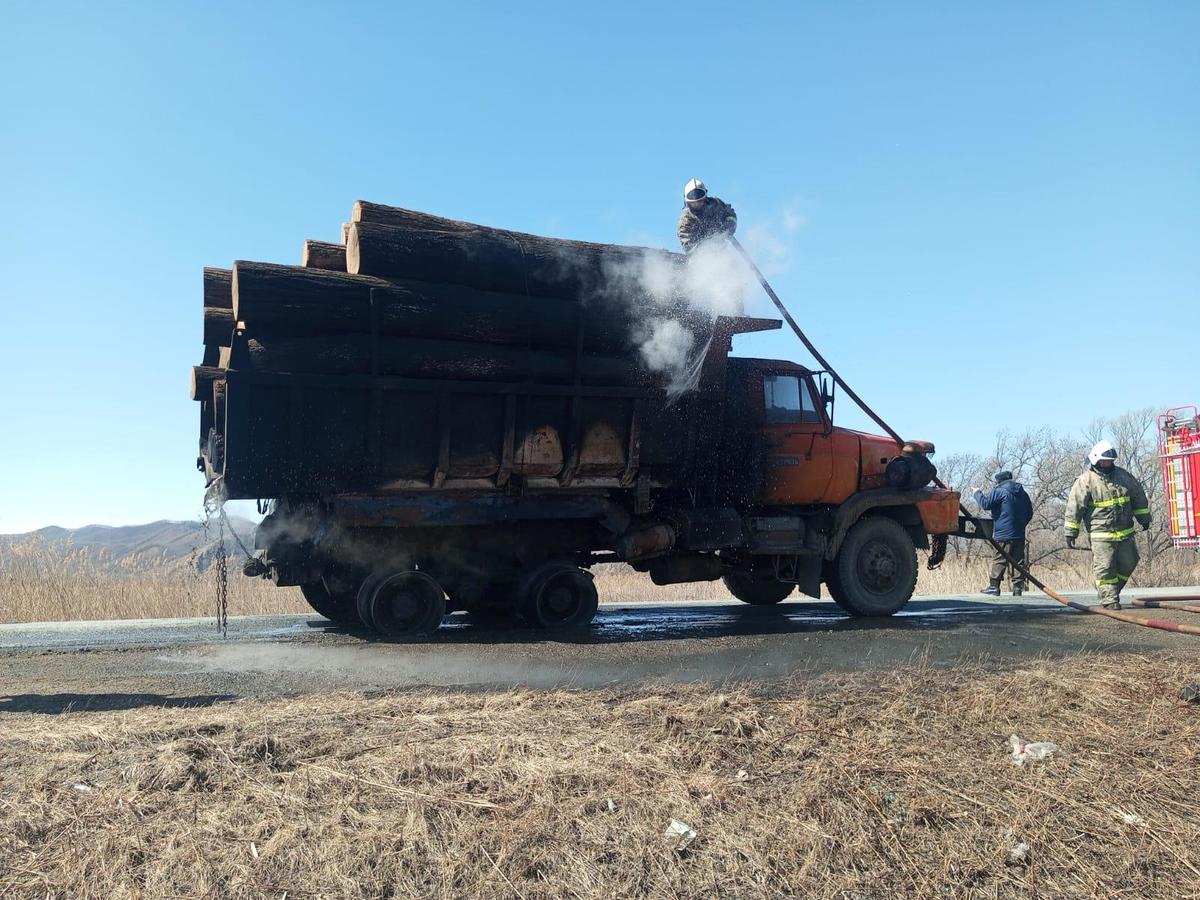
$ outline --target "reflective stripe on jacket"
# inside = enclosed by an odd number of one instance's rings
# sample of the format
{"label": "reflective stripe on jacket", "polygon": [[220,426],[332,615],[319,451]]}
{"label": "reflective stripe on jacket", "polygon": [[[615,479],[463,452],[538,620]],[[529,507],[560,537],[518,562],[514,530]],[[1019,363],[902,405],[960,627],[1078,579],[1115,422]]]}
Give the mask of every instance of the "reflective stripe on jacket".
{"label": "reflective stripe on jacket", "polygon": [[1150,512],[1146,493],[1140,482],[1126,470],[1115,466],[1110,471],[1104,472],[1091,466],[1077,478],[1071,489],[1066,506],[1064,528],[1068,535],[1079,534],[1081,524],[1086,524],[1091,541],[1120,541],[1135,534],[1135,520],[1144,526],[1150,524]]}

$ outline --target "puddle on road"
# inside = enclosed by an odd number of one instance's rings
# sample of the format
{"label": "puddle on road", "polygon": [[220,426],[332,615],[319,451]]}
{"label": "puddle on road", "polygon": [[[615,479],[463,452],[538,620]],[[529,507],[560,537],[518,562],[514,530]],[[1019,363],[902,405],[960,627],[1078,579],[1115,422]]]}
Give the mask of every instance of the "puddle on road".
{"label": "puddle on road", "polygon": [[[362,689],[423,686],[601,687],[646,680],[684,682],[777,677],[810,665],[825,636],[863,631],[880,637],[955,627],[954,622],[993,620],[1010,614],[1055,613],[1061,607],[956,604],[909,608],[893,619],[869,620],[851,618],[827,606],[791,604],[781,609],[723,606],[602,610],[593,628],[583,635],[559,639],[522,626],[509,629],[483,628],[461,615],[451,616],[435,637],[423,642],[391,643],[338,630],[325,634],[305,624],[253,634],[249,640],[210,643],[155,657],[177,675],[229,676],[243,682],[262,676],[265,690]],[[266,637],[273,632],[287,638],[306,632],[316,640],[273,642]],[[827,656],[847,652],[841,640],[822,649]]]}

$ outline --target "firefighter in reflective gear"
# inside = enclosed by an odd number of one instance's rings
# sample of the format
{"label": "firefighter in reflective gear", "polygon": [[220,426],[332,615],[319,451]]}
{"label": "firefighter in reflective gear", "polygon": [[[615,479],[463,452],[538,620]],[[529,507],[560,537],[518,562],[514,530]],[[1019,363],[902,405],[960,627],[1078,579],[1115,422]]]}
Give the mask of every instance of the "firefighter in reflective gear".
{"label": "firefighter in reflective gear", "polygon": [[718,234],[732,235],[736,231],[737,217],[732,206],[718,198],[709,196],[706,186],[699,179],[692,179],[685,185],[684,198],[684,207],[678,222],[678,237],[684,251],[689,253],[706,240]]}
{"label": "firefighter in reflective gear", "polygon": [[1086,527],[1091,544],[1095,577],[1100,601],[1108,609],[1121,609],[1120,592],[1131,576],[1139,560],[1135,539],[1135,521],[1145,530],[1150,529],[1151,517],[1146,493],[1140,482],[1129,472],[1115,465],[1118,451],[1107,441],[1099,441],[1088,454],[1089,466],[1074,482],[1067,501],[1064,526],[1067,545],[1073,548],[1082,526]]}

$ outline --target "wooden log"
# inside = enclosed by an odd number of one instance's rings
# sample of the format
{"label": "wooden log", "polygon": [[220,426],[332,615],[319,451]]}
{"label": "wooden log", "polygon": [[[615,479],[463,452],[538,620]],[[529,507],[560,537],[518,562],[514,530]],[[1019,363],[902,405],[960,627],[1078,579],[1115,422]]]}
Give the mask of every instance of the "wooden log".
{"label": "wooden log", "polygon": [[351,222],[346,222],[341,224],[341,243],[343,247],[346,245]]}
{"label": "wooden log", "polygon": [[[413,338],[381,337],[375,343],[369,335],[351,334],[334,336],[255,338],[240,339],[233,352],[237,367],[264,372],[337,375],[372,374],[372,351],[377,348],[379,376],[518,382],[529,380],[569,384],[575,377],[575,355],[567,351],[535,350],[490,344]],[[581,359],[580,376],[585,382],[612,385],[649,384],[652,377],[631,360],[597,355],[586,355]]]}
{"label": "wooden log", "polygon": [[230,345],[235,323],[234,312],[230,309],[205,307],[203,311],[203,341],[205,345],[221,347]]}
{"label": "wooden log", "polygon": [[303,245],[301,265],[305,267],[323,269],[340,272],[346,272],[346,258],[344,245],[312,240],[306,240]]}
{"label": "wooden log", "polygon": [[192,400],[201,401],[213,399],[213,384],[217,381],[223,381],[226,372],[218,367],[200,366],[194,366],[191,372],[190,395]]}
{"label": "wooden log", "polygon": [[218,268],[205,267],[203,271],[203,306],[217,308],[232,309],[231,270]]}
{"label": "wooden log", "polygon": [[205,344],[201,365],[207,367],[216,367],[219,362],[219,353],[220,349],[219,345],[213,345]]}
{"label": "wooden log", "polygon": [[[396,281],[274,264],[240,261],[234,263],[234,315],[251,336],[357,333],[372,331],[372,290],[380,334],[451,339],[507,344],[574,348],[582,325],[584,349],[623,353],[635,345],[648,312],[605,298],[586,304],[481,291],[459,286],[412,281]],[[686,311],[655,308],[652,315],[672,314],[696,333],[707,332],[708,321]]]}
{"label": "wooden log", "polygon": [[413,211],[359,201],[355,204],[346,243],[348,273],[393,278],[462,284],[484,290],[570,299],[588,299],[612,294],[627,297],[645,293],[647,284],[663,284],[683,264],[684,256],[661,250],[558,239],[476,225]]}

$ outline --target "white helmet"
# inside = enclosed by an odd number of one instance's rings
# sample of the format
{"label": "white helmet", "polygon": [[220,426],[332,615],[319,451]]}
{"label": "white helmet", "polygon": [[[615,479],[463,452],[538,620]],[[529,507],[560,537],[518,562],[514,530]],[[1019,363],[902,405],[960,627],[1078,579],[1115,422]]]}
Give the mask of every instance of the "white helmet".
{"label": "white helmet", "polygon": [[701,180],[693,178],[686,183],[684,195],[685,202],[695,202],[704,200],[707,196],[707,189],[705,185]]}
{"label": "white helmet", "polygon": [[1089,452],[1088,457],[1090,464],[1095,465],[1102,459],[1116,460],[1118,454],[1114,446],[1108,440],[1101,440],[1093,446]]}

